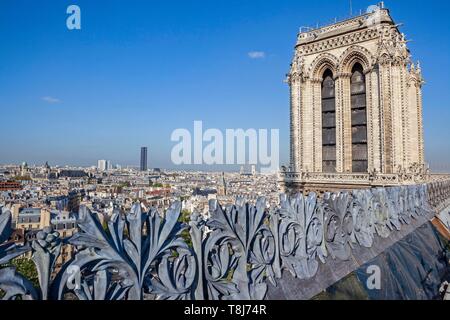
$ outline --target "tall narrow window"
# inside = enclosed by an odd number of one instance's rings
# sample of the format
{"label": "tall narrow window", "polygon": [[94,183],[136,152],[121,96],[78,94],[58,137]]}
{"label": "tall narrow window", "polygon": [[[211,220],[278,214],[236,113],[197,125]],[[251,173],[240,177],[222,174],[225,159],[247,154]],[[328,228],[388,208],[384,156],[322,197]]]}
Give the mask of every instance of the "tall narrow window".
{"label": "tall narrow window", "polygon": [[328,68],[323,75],[322,90],[322,162],[323,160],[322,171],[328,173],[336,172],[336,118],[335,95],[335,84],[332,73]]}
{"label": "tall narrow window", "polygon": [[351,84],[351,97],[352,119],[352,171],[356,173],[366,173],[368,170],[368,156],[367,133],[367,121],[366,98],[366,88],[365,77],[362,66],[359,64],[355,64],[352,71]]}

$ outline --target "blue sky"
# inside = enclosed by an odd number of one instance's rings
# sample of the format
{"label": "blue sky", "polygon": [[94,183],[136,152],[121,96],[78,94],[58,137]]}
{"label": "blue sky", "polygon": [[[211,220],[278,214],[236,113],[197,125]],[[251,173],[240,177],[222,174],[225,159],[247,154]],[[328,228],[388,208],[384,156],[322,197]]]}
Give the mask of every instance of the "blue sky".
{"label": "blue sky", "polygon": [[[38,1],[0,0],[0,37],[2,45],[0,52],[0,163],[16,163],[24,161],[40,164],[48,160],[51,164],[92,165],[104,158],[123,165],[139,164],[139,146],[149,146],[150,167],[171,167],[170,152],[174,144],[169,138],[173,130],[179,128],[193,129],[193,120],[202,120],[205,128],[280,128],[281,162],[287,164],[289,156],[289,102],[288,87],[283,81],[289,67],[299,26],[313,25],[345,17],[349,12],[349,1],[258,0],[146,1],[42,0]],[[447,96],[450,65],[450,24],[447,17],[450,7],[449,1],[392,1],[385,1],[396,21],[405,23],[401,30],[413,41],[409,44],[415,60],[421,61],[427,83],[424,89],[424,118],[427,159],[434,165],[450,168],[450,110]],[[69,31],[66,27],[66,8],[73,3],[81,7],[82,30]],[[376,1],[353,0],[354,11],[364,10]],[[264,57],[250,57],[248,52],[264,52]]]}

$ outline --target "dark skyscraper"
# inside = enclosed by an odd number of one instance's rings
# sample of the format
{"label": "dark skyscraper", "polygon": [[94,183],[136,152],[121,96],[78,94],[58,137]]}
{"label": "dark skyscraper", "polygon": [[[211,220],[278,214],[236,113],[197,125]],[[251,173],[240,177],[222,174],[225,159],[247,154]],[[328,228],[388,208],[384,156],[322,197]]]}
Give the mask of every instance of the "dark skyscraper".
{"label": "dark skyscraper", "polygon": [[141,150],[140,166],[140,170],[143,171],[147,171],[148,166],[147,153],[147,147],[142,147]]}

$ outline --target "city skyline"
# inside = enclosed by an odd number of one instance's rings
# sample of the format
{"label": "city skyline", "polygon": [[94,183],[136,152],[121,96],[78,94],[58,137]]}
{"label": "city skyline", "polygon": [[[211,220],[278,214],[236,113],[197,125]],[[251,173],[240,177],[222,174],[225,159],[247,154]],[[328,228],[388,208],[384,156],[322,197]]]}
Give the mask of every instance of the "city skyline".
{"label": "city skyline", "polygon": [[[289,164],[289,115],[288,86],[283,82],[295,44],[295,34],[302,25],[316,25],[316,20],[329,23],[336,16],[341,18],[349,13],[348,1],[327,1],[320,4],[307,4],[294,1],[232,3],[219,2],[213,5],[203,1],[187,4],[178,2],[174,11],[170,5],[152,2],[148,4],[132,2],[125,5],[113,0],[105,6],[86,1],[77,1],[82,13],[82,30],[70,31],[65,26],[67,2],[58,3],[43,1],[38,4],[43,16],[34,14],[38,5],[20,1],[4,1],[1,6],[1,35],[7,47],[0,55],[5,63],[0,72],[1,110],[6,119],[0,129],[0,134],[9,138],[0,140],[0,163],[19,163],[42,164],[48,161],[55,165],[94,166],[98,159],[110,159],[115,163],[140,166],[135,152],[144,144],[152,149],[152,166],[171,169],[212,170],[238,170],[239,167],[175,166],[170,162],[170,133],[177,128],[191,128],[194,120],[203,120],[207,126],[221,129],[232,128],[280,128],[280,164]],[[446,35],[449,31],[444,19],[438,19],[450,6],[446,3],[439,3],[440,10],[427,6],[418,12],[414,6],[407,7],[393,1],[385,1],[397,21],[406,23],[401,28],[407,35],[414,58],[421,61],[426,82],[424,89],[424,118],[426,157],[432,168],[439,171],[450,171],[450,142],[444,138],[450,134],[446,121],[450,112],[438,95],[445,90],[445,72],[450,66],[447,57],[450,52],[450,44],[441,41],[441,35],[432,31],[438,29]],[[376,1],[353,1],[354,13],[365,9]],[[310,19],[319,13],[318,19]]]}

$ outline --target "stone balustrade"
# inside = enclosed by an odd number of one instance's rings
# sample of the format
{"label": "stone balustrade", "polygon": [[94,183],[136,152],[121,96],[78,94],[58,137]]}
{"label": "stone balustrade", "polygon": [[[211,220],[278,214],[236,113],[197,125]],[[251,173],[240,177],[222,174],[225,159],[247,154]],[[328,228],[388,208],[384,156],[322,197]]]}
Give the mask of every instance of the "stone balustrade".
{"label": "stone balustrade", "polygon": [[332,173],[290,172],[279,172],[279,178],[280,182],[290,184],[288,183],[300,184],[304,183],[313,184],[315,183],[320,184],[329,183],[353,185],[368,185],[376,187],[406,185],[430,183],[440,181],[450,181],[450,175],[446,174],[386,174],[376,173],[372,174],[366,173]]}

